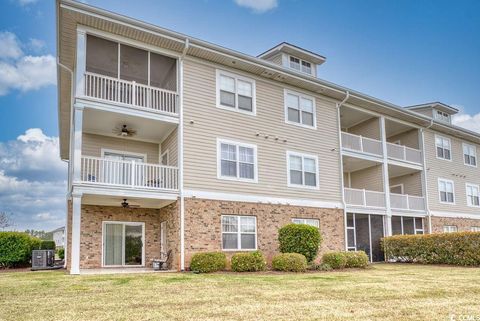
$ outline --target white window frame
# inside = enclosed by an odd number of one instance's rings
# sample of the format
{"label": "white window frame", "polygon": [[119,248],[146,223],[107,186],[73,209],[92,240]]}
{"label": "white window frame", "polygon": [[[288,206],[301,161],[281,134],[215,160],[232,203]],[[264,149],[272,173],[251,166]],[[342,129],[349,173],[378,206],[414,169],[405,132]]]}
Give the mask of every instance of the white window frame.
{"label": "white window frame", "polygon": [[[413,218],[413,223],[414,235],[420,234],[419,231],[422,234],[425,234],[424,228],[423,227],[425,223],[423,217],[409,216],[400,215],[396,217],[400,217],[401,230],[401,234],[399,235],[409,235],[404,233],[404,218]],[[417,228],[416,219],[418,219],[419,217],[422,221],[422,225],[421,228]]]}
{"label": "white window frame", "polygon": [[292,218],[292,223],[297,224],[304,224],[318,228],[320,227],[320,223],[319,219],[305,218]]}
{"label": "white window frame", "polygon": [[468,191],[469,187],[473,189],[477,189],[477,195],[476,195],[479,199],[479,203],[480,201],[480,189],[479,185],[476,184],[466,183],[466,190],[467,206],[472,207],[476,207],[476,208],[480,207],[480,203],[479,205],[476,205],[472,204],[470,197],[468,193]]}
{"label": "white window frame", "polygon": [[471,232],[480,232],[480,226],[471,226]]}
{"label": "white window frame", "polygon": [[[293,188],[313,189],[318,190],[319,188],[319,167],[318,158],[316,155],[308,154],[301,153],[292,151],[287,151],[286,155],[287,165],[287,186]],[[302,185],[296,184],[292,184],[290,178],[290,156],[294,156],[301,157],[302,159],[302,167],[303,183]],[[316,184],[315,186],[311,186],[305,185],[304,172],[305,174],[304,167],[304,158],[310,158],[315,160],[316,178]]]}
{"label": "white window frame", "polygon": [[[284,105],[285,123],[310,129],[317,129],[316,114],[316,102],[315,97],[305,94],[287,89],[284,89]],[[288,94],[296,96],[300,97],[299,98],[300,123],[299,121],[299,123],[291,121],[288,119],[288,111],[287,100]],[[302,123],[302,115],[301,111],[300,102],[301,98],[307,99],[312,101],[313,111],[313,126],[305,124]]]}
{"label": "white window frame", "polygon": [[[102,237],[101,252],[101,267],[124,267],[126,268],[145,267],[146,264],[145,259],[146,252],[145,239],[145,222],[118,221],[102,221],[102,232],[101,239]],[[122,224],[123,228],[123,232],[122,235],[125,236],[125,226],[128,225],[138,226],[142,226],[142,265],[127,265],[123,264],[119,265],[105,265],[105,252],[105,229],[107,224]],[[122,240],[122,261],[124,264],[125,258],[125,242],[126,241]]]}
{"label": "white window frame", "polygon": [[[258,166],[257,147],[256,145],[225,139],[217,138],[217,179],[238,181],[254,183],[258,183]],[[236,147],[237,158],[236,162],[237,166],[237,177],[226,176],[222,176],[221,171],[221,146],[222,142],[224,144],[235,145]],[[252,148],[254,155],[253,154],[254,160],[254,178],[252,179],[244,178],[240,178],[239,165],[239,147]]]}
{"label": "white window frame", "polygon": [[450,115],[447,113],[437,109],[436,111],[435,109],[435,119],[440,120],[440,121],[449,123],[450,121]]}
{"label": "white window frame", "polygon": [[[439,135],[435,135],[435,154],[437,159],[439,159],[449,161],[451,162],[453,159],[452,146],[452,142],[450,138],[443,136]],[[448,159],[443,157],[439,157],[438,154],[437,147],[439,147],[441,146],[437,146],[437,138],[439,138],[443,140],[448,140],[449,142],[450,150],[449,148],[450,154],[450,158]],[[442,143],[442,145],[441,147],[444,148]]]}
{"label": "white window frame", "polygon": [[[221,243],[222,251],[230,252],[233,251],[237,252],[242,251],[256,251],[258,248],[258,237],[257,218],[256,216],[248,215],[221,215],[221,220],[220,224],[221,230]],[[223,232],[223,218],[226,217],[237,217],[237,232]],[[235,249],[224,249],[223,240],[223,235],[224,233],[229,234],[237,234],[237,248]],[[255,236],[255,248],[249,249],[242,249],[241,246],[241,235],[243,234],[254,234]],[[255,232],[241,232],[240,225],[241,227],[241,217],[254,218],[255,224]]]}
{"label": "white window frame", "polygon": [[127,151],[115,150],[113,149],[101,148],[101,157],[104,158],[105,158],[105,153],[115,154],[125,156],[130,156],[134,157],[143,158],[143,162],[146,163],[147,163],[147,154],[142,153],[138,153]]}
{"label": "white window frame", "polygon": [[[404,195],[404,184],[402,183],[400,184],[391,185],[389,186],[390,190],[390,194],[391,192],[392,194],[391,190],[392,188],[399,187],[401,188],[401,194]],[[393,193],[394,194],[395,194],[397,193]]]}
{"label": "white window frame", "polygon": [[[256,114],[256,84],[254,79],[250,78],[223,70],[217,69],[216,72],[216,106],[221,109],[255,116]],[[221,75],[228,77],[233,78],[235,82],[235,107],[230,106],[226,106],[221,104],[220,95],[220,77]],[[244,109],[239,109],[238,104],[238,88],[237,84],[238,80],[251,83],[252,89],[252,111],[242,110]]]}
{"label": "white window frame", "polygon": [[[463,159],[464,165],[477,168],[478,159],[477,157],[476,146],[472,144],[464,143],[462,145],[462,149]],[[465,153],[465,148],[470,149],[470,147],[472,147],[474,151],[474,155],[473,156],[475,159],[475,165],[470,164],[465,162],[465,155],[472,157],[472,155],[468,154]]]}
{"label": "white window frame", "polygon": [[[442,204],[455,205],[456,203],[455,189],[454,182],[451,180],[442,178],[438,178],[438,182],[437,186],[438,192],[439,202]],[[446,183],[450,183],[452,184],[453,202],[445,202],[441,200],[441,196],[440,183],[442,182]]]}
{"label": "white window frame", "polygon": [[443,232],[446,233],[453,233],[458,232],[458,227],[455,225],[444,225],[443,228]]}
{"label": "white window frame", "polygon": [[[311,62],[292,55],[288,55],[288,67],[293,70],[303,73],[303,74],[314,75],[314,69],[313,71],[314,66],[315,65]],[[291,63],[291,59],[293,58],[299,60],[299,69],[292,67]],[[306,72],[302,70],[302,65],[304,62],[310,64],[310,73]]]}
{"label": "white window frame", "polygon": [[[161,153],[160,158],[160,165],[164,166],[168,166],[170,165],[170,161],[169,150],[168,148],[165,152]],[[163,164],[163,157],[166,156],[167,162],[167,164]]]}

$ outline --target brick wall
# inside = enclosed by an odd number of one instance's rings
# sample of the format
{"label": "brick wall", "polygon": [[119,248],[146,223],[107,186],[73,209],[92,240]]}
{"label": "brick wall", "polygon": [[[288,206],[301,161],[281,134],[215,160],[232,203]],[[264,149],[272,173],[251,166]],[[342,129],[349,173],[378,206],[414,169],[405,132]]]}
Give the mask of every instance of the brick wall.
{"label": "brick wall", "polygon": [[431,217],[432,223],[432,233],[443,233],[443,225],[452,225],[457,226],[459,232],[470,231],[472,226],[480,226],[480,220],[477,219],[459,218],[439,217],[433,216]]}
{"label": "brick wall", "polygon": [[[292,218],[310,218],[319,219],[321,232],[323,240],[320,252],[331,250],[344,250],[344,218],[342,210],[292,206],[238,202],[207,200],[190,198],[185,200],[185,243],[186,267],[188,267],[192,255],[197,252],[212,251],[221,251],[221,215],[252,215],[257,217],[257,233],[258,249],[262,251],[270,262],[272,256],[278,253],[278,229],[287,224],[291,223]],[[230,257],[233,252],[226,252]]]}

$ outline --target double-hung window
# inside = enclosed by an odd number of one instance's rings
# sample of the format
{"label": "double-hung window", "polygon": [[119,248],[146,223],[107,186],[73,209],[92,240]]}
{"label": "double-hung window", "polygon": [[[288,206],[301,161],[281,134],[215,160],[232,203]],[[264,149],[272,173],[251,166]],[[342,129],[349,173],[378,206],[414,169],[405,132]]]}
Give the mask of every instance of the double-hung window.
{"label": "double-hung window", "polygon": [[470,184],[467,183],[466,185],[467,205],[476,207],[480,206],[480,198],[479,187],[478,185]]}
{"label": "double-hung window", "polygon": [[453,181],[443,179],[439,179],[438,184],[439,194],[440,198],[440,202],[445,203],[449,203],[453,204],[455,203],[454,194],[454,185]]}
{"label": "double-hung window", "polygon": [[287,152],[288,174],[288,185],[295,187],[318,188],[318,166],[317,164],[318,160],[316,156],[309,155],[296,153],[292,152]]}
{"label": "double-hung window", "polygon": [[222,108],[235,110],[241,112],[255,114],[255,81],[251,79],[223,71],[217,70],[217,106]]}
{"label": "double-hung window", "polygon": [[436,147],[436,152],[437,158],[439,158],[447,160],[451,160],[451,143],[450,139],[441,136],[437,136],[435,137]]}
{"label": "double-hung window", "polygon": [[306,61],[303,60],[293,56],[290,56],[289,59],[289,64],[290,68],[300,71],[307,74],[312,74],[312,66],[310,62]]}
{"label": "double-hung window", "polygon": [[317,219],[310,219],[298,218],[294,218],[293,220],[292,218],[292,223],[297,224],[304,224],[312,226],[319,228],[319,220]]}
{"label": "double-hung window", "polygon": [[218,162],[218,178],[252,181],[256,181],[257,177],[257,159],[256,146],[254,145],[246,144],[223,140],[218,140],[217,144]]}
{"label": "double-hung window", "polygon": [[242,216],[224,215],[221,217],[222,233],[222,250],[255,250],[257,246],[256,243],[256,217],[252,216]]}
{"label": "double-hung window", "polygon": [[285,90],[285,118],[287,123],[291,123],[307,127],[316,128],[315,105],[314,99],[313,97],[290,91]]}
{"label": "double-hung window", "polygon": [[477,167],[476,156],[476,148],[474,145],[466,144],[464,142],[463,146],[464,162],[465,165]]}
{"label": "double-hung window", "polygon": [[446,225],[444,226],[443,227],[443,232],[446,233],[453,233],[458,231],[458,230],[457,226],[451,225]]}

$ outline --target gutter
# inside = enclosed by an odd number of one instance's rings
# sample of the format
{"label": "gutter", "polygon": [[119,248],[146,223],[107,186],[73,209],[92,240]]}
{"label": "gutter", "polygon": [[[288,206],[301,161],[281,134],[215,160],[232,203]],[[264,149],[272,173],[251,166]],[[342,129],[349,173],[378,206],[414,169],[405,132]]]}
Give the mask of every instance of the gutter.
{"label": "gutter", "polygon": [[[422,147],[423,161],[423,165],[425,192],[425,204],[428,217],[429,217],[428,222],[429,233],[431,234],[432,232],[432,215],[429,207],[428,194],[428,187],[427,170],[426,163],[425,146],[425,142],[424,135],[425,131],[426,130],[422,129]],[[428,129],[433,126],[434,122],[432,118],[429,125],[424,129]]]}

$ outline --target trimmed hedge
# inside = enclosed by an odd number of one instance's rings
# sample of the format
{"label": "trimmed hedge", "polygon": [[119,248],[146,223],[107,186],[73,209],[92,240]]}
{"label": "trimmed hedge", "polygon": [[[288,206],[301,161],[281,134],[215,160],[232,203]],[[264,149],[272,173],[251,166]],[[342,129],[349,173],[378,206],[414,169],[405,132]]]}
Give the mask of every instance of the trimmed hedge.
{"label": "trimmed hedge", "polygon": [[347,262],[347,258],[345,254],[347,252],[328,252],[330,253],[325,253],[322,258],[322,262],[323,264],[327,264],[333,269],[342,269],[346,267]]}
{"label": "trimmed hedge", "polygon": [[190,270],[195,272],[204,273],[208,273],[217,271],[224,270],[226,266],[226,255],[221,252],[207,252],[203,253],[197,253],[193,255],[191,261],[190,266]]}
{"label": "trimmed hedge", "polygon": [[298,253],[304,255],[309,263],[313,261],[317,255],[318,249],[321,243],[322,239],[318,228],[304,224],[288,224],[279,229],[279,234],[278,238],[280,245],[280,252],[285,253]]}
{"label": "trimmed hedge", "polygon": [[231,261],[231,267],[233,271],[238,272],[249,272],[264,271],[266,268],[266,263],[265,259],[263,255],[260,251],[256,251],[251,253],[237,253],[232,256]]}
{"label": "trimmed hedge", "polygon": [[386,259],[390,261],[412,262],[426,264],[446,264],[468,266],[480,266],[480,232],[459,232],[455,233],[428,234],[424,235],[400,235],[382,238],[382,244]]}
{"label": "trimmed hedge", "polygon": [[65,249],[63,248],[59,248],[57,251],[58,257],[62,260],[64,260],[65,256]]}
{"label": "trimmed hedge", "polygon": [[40,244],[40,250],[54,250],[56,249],[56,245],[54,241],[52,240],[42,240]]}
{"label": "trimmed hedge", "polygon": [[0,232],[0,267],[20,267],[29,265],[31,258],[32,250],[40,247],[41,240],[30,236],[29,234],[20,232]]}
{"label": "trimmed hedge", "polygon": [[301,254],[297,253],[283,253],[277,255],[273,257],[272,262],[272,268],[277,271],[296,272],[305,272],[307,268],[307,260],[305,256]]}

